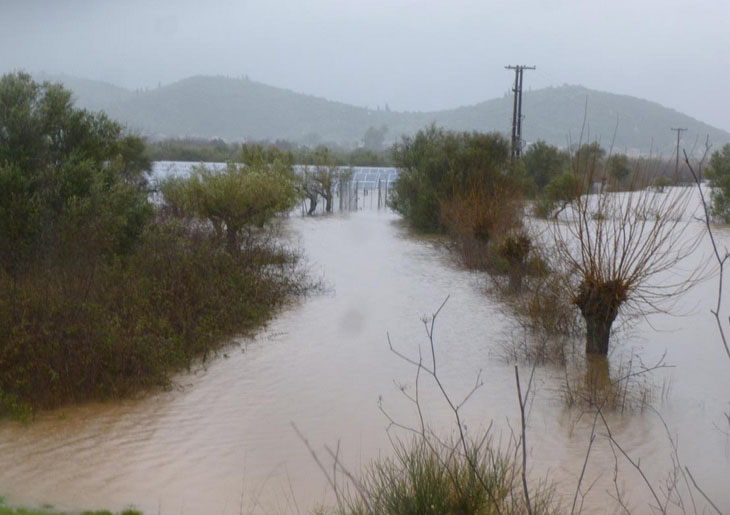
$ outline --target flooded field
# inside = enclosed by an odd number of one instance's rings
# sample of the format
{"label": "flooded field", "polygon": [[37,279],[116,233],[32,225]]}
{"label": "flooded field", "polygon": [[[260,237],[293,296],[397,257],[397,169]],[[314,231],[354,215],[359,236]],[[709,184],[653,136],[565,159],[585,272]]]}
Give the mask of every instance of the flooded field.
{"label": "flooded field", "polygon": [[[177,376],[173,391],[153,393],[137,400],[70,407],[42,414],[30,424],[0,422],[0,493],[10,503],[38,505],[46,502],[62,509],[138,507],[148,513],[304,513],[319,503],[333,501],[325,479],[292,425],[325,457],[324,446],[339,447],[344,462],[355,472],[370,459],[391,452],[385,429],[389,423],[378,407],[379,398],[389,414],[411,425],[417,416],[398,388],[413,384],[414,370],[389,351],[387,334],[397,349],[414,357],[427,342],[422,320],[450,296],[436,323],[437,357],[444,386],[458,399],[471,389],[480,370],[484,385],[465,407],[464,417],[471,435],[490,425],[494,445],[505,444],[520,421],[513,364],[505,360],[503,348],[512,333],[510,321],[498,302],[485,293],[484,277],[458,268],[437,241],[411,236],[394,213],[373,209],[322,217],[288,219],[285,229],[307,256],[312,274],[323,279],[327,291],[286,309],[253,340],[233,342],[224,353],[191,372]],[[654,315],[621,332],[610,360],[613,368],[631,358],[652,365],[664,354],[667,366],[649,375],[650,404],[662,415],[683,463],[720,508],[730,509],[730,441],[724,413],[730,411],[730,366],[709,310],[716,300],[716,280],[707,280],[684,296],[676,315]],[[566,406],[561,395],[565,372],[560,367],[537,367],[535,395],[528,411],[529,473],[536,478],[548,475],[569,508],[581,472],[591,431],[592,418]],[[672,468],[672,449],[663,422],[652,409],[606,414],[614,437],[658,486]],[[612,496],[615,459],[601,427],[586,470],[585,487],[597,480],[585,501],[586,513],[617,513]],[[648,513],[649,492],[635,470],[621,460],[618,483],[635,513]],[[454,431],[453,419],[442,399],[427,390],[423,405],[431,427],[446,437]],[[730,231],[718,229],[720,243],[730,245]]]}

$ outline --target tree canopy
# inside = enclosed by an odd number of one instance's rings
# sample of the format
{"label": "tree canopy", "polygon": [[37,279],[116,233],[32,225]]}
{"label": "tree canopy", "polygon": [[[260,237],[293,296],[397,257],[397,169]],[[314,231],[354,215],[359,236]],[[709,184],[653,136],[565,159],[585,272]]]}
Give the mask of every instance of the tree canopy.
{"label": "tree canopy", "polygon": [[712,212],[714,216],[726,223],[730,223],[730,144],[726,144],[722,149],[713,153],[710,159],[707,174],[712,190]]}
{"label": "tree canopy", "polygon": [[[60,85],[35,82],[27,73],[6,74],[0,79],[0,266],[14,274],[22,263],[38,259],[52,249],[55,251],[67,250],[78,245],[64,246],[64,235],[75,230],[77,241],[83,241],[87,249],[92,244],[105,254],[127,253],[138,241],[146,222],[153,212],[147,198],[147,176],[151,163],[147,159],[143,139],[126,134],[122,126],[103,115],[73,108],[71,94]],[[80,240],[78,240],[79,231],[84,233]]]}
{"label": "tree canopy", "polygon": [[266,149],[258,146],[250,147],[244,145],[242,152],[243,165],[230,163],[224,171],[215,171],[202,166],[195,168],[189,177],[168,179],[161,186],[165,202],[181,215],[198,218],[210,222],[221,241],[225,241],[226,249],[231,253],[237,253],[243,243],[243,234],[251,234],[251,230],[264,224],[277,214],[289,211],[297,201],[297,179],[292,171],[290,155],[274,149]]}
{"label": "tree canopy", "polygon": [[502,135],[495,133],[487,134],[447,131],[433,126],[419,132],[415,137],[404,137],[401,142],[394,146],[394,161],[400,172],[392,193],[391,204],[398,211],[417,229],[425,231],[441,230],[441,206],[444,201],[473,188],[486,188],[493,192],[519,180],[510,170],[509,155],[509,143]]}
{"label": "tree canopy", "polygon": [[570,155],[566,152],[560,151],[557,147],[550,145],[543,141],[539,140],[530,146],[524,154],[522,158],[528,176],[532,177],[539,193],[553,179],[569,168],[570,161]]}

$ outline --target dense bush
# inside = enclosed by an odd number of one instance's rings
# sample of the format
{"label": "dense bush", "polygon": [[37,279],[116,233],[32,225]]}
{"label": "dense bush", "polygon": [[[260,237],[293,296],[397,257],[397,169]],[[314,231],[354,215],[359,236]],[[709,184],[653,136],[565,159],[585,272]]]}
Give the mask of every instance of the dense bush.
{"label": "dense bush", "polygon": [[0,351],[0,390],[31,406],[51,407],[63,402],[127,395],[144,388],[167,385],[169,371],[190,365],[192,359],[219,348],[226,337],[244,332],[265,322],[289,294],[301,291],[296,272],[297,257],[276,246],[260,246],[234,256],[221,250],[205,233],[194,233],[178,223],[170,222],[149,227],[136,253],[126,259],[110,262],[98,261],[87,267],[72,269],[62,263],[37,268],[15,280],[6,275],[0,276],[0,326],[4,335]]}
{"label": "dense bush", "polygon": [[556,147],[539,140],[528,147],[522,158],[526,173],[534,182],[537,191],[540,192],[557,176],[568,169],[570,164],[570,156],[568,152],[562,151]]}
{"label": "dense bush", "polygon": [[417,133],[416,137],[406,137],[394,147],[394,161],[400,171],[392,193],[391,204],[417,230],[433,232],[445,229],[442,208],[445,204],[461,197],[471,205],[473,196],[490,196],[493,203],[496,199],[495,191],[502,197],[521,191],[523,178],[510,166],[509,144],[505,138],[499,134],[459,133],[449,132],[432,126]]}
{"label": "dense bush", "polygon": [[242,165],[230,163],[224,171],[215,171],[202,166],[195,168],[190,176],[171,178],[164,182],[161,187],[165,202],[176,214],[188,218],[195,218],[209,222],[212,226],[219,241],[224,242],[229,253],[238,252],[244,244],[251,241],[256,228],[260,228],[277,214],[289,212],[297,200],[297,179],[293,172],[289,158],[270,149],[244,147],[243,158],[246,162]]}
{"label": "dense bush", "polygon": [[726,144],[722,149],[713,153],[710,160],[707,175],[712,191],[712,214],[723,222],[730,223],[730,144]]}
{"label": "dense bush", "polygon": [[395,147],[394,156],[400,171],[393,188],[392,204],[416,230],[447,233],[453,248],[466,267],[488,271],[494,277],[509,276],[509,289],[516,291],[520,290],[523,276],[529,272],[528,262],[531,258],[531,237],[523,227],[524,197],[532,192],[534,184],[523,163],[511,161],[508,141],[499,134],[459,133],[448,132],[432,126],[410,138],[406,137]]}
{"label": "dense bush", "polygon": [[[58,85],[34,83],[28,75],[20,73],[0,78],[0,412],[27,413],[30,408],[52,407],[65,402],[125,395],[169,382],[169,373],[218,348],[227,338],[248,331],[265,322],[290,295],[303,293],[305,283],[297,265],[298,257],[277,243],[270,230],[259,227],[278,213],[289,209],[297,195],[290,166],[266,161],[272,154],[249,148],[247,167],[233,166],[219,175],[200,170],[189,179],[174,181],[174,193],[156,210],[149,199],[144,143],[101,114],[92,114],[72,108],[69,94]],[[241,231],[249,231],[245,246],[241,241]]]}
{"label": "dense bush", "polygon": [[4,75],[0,80],[0,263],[6,272],[15,274],[23,267],[47,257],[49,250],[57,248],[67,230],[75,231],[83,225],[83,239],[108,256],[131,252],[153,213],[147,198],[147,175],[150,165],[144,154],[144,145],[141,139],[124,134],[122,127],[102,114],[93,114],[73,108],[70,93],[59,85],[35,83],[26,73]]}

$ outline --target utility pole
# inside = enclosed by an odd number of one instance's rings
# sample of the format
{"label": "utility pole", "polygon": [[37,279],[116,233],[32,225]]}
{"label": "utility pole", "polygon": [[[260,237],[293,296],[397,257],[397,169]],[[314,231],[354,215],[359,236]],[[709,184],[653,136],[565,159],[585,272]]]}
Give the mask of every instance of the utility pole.
{"label": "utility pole", "polygon": [[679,159],[680,145],[680,135],[682,131],[687,131],[687,129],[685,128],[671,128],[672,131],[676,131],[677,133],[677,143],[676,152],[675,173],[675,177],[678,176]]}
{"label": "utility pole", "polygon": [[536,70],[535,66],[516,65],[516,66],[508,65],[505,69],[515,70],[515,83],[513,89],[514,94],[513,113],[512,127],[511,146],[511,156],[512,160],[520,156],[522,140],[521,135],[522,107],[522,98],[523,76],[524,70]]}

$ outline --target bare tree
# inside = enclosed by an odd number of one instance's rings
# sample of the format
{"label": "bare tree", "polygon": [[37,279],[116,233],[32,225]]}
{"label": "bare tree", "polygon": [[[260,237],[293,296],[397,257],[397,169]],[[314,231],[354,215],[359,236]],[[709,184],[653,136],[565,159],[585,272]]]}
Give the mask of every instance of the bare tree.
{"label": "bare tree", "polygon": [[[611,328],[619,313],[643,314],[665,310],[665,301],[686,290],[696,282],[700,272],[696,270],[683,275],[677,273],[676,265],[696,249],[702,234],[691,230],[693,220],[690,204],[692,189],[688,187],[673,188],[662,192],[650,187],[650,174],[635,169],[632,191],[618,193],[611,192],[612,184],[603,177],[595,193],[576,195],[569,210],[551,225],[558,258],[555,266],[563,274],[566,293],[580,310],[586,325],[586,353],[604,355],[608,353]],[[594,183],[593,166],[581,181],[587,188]]]}

